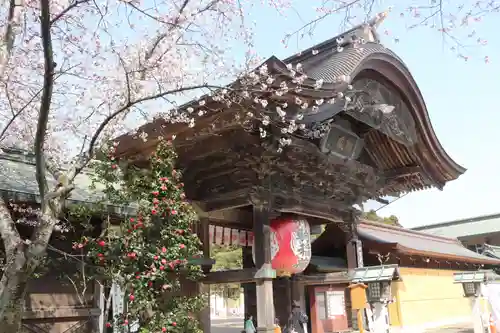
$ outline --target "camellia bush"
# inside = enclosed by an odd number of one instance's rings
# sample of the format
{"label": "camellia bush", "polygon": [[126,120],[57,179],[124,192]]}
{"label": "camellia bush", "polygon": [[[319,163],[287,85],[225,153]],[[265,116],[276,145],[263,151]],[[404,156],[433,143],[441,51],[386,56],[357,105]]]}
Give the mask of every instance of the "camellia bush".
{"label": "camellia bush", "polygon": [[109,150],[106,160],[94,163],[95,184],[103,185],[107,205],[130,207],[137,213],[122,220],[119,231],[107,228],[97,239],[85,238],[73,246],[86,252],[90,267],[95,267],[93,277],[105,281],[118,283],[125,292],[125,309],[122,315],[115,314],[114,319],[106,323],[107,327],[120,327],[124,332],[128,332],[131,326],[139,324],[139,332],[201,332],[196,316],[203,305],[203,295],[195,296],[186,296],[182,289],[183,282],[194,281],[203,276],[200,266],[194,264],[193,259],[199,257],[201,244],[196,234],[192,232],[191,227],[198,217],[185,197],[180,172],[174,168],[176,156],[170,141],[162,141],[151,158],[149,168],[141,169],[129,166],[124,174],[113,156],[115,146]]}

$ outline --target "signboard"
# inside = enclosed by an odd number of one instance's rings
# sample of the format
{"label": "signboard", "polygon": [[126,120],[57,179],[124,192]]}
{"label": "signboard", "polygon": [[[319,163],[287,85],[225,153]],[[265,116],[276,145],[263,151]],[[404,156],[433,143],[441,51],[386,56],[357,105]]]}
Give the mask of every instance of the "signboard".
{"label": "signboard", "polygon": [[358,239],[354,242],[356,242],[355,247],[356,245],[356,250],[357,256],[356,254],[357,260],[357,267],[364,267],[363,257],[362,244],[361,240]]}
{"label": "signboard", "polygon": [[345,298],[344,291],[327,291],[326,293],[327,311],[327,317],[329,318],[333,318],[337,316],[345,315]]}
{"label": "signboard", "polygon": [[[125,293],[117,283],[113,283],[111,288],[112,296],[112,301],[113,315],[115,316],[123,314],[125,310],[125,306],[124,302],[125,298]],[[138,321],[137,321],[130,324],[129,327],[130,328],[129,333],[135,333],[139,331],[139,325]],[[117,325],[113,325],[113,333],[123,333],[122,328]]]}
{"label": "signboard", "polygon": [[[113,313],[114,317],[115,317],[124,313],[124,299],[125,295],[124,292],[117,283],[113,283],[111,288],[112,296],[112,305]],[[114,325],[113,329],[113,333],[121,333],[121,328],[116,325]]]}
{"label": "signboard", "polygon": [[353,284],[349,285],[349,287],[351,295],[351,308],[354,310],[366,309],[367,301],[366,290],[367,286],[361,283],[355,283],[357,284]]}

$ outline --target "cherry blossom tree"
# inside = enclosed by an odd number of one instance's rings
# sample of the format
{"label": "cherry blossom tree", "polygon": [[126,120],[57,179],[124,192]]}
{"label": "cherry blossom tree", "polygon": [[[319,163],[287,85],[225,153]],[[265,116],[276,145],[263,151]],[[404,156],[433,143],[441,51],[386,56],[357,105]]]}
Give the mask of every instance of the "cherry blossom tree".
{"label": "cherry blossom tree", "polygon": [[[216,89],[227,77],[233,77],[245,66],[251,66],[254,59],[247,57],[241,68],[232,61],[231,46],[250,46],[252,41],[251,30],[243,24],[241,6],[238,2],[218,0],[204,1],[167,1],[143,4],[133,1],[49,0],[31,1],[9,1],[0,23],[4,31],[0,44],[0,138],[2,146],[14,146],[32,151],[36,160],[36,178],[41,205],[37,212],[32,236],[26,240],[19,234],[8,202],[0,201],[0,233],[5,251],[5,262],[0,283],[0,317],[3,323],[0,332],[18,332],[26,283],[45,256],[47,246],[56,225],[64,212],[64,204],[74,187],[73,181],[94,157],[96,147],[117,133],[132,129],[138,121],[151,119],[157,112],[151,111],[169,105],[175,107],[179,95],[203,88],[207,90]],[[190,118],[173,110],[161,115],[173,122],[188,122]]]}

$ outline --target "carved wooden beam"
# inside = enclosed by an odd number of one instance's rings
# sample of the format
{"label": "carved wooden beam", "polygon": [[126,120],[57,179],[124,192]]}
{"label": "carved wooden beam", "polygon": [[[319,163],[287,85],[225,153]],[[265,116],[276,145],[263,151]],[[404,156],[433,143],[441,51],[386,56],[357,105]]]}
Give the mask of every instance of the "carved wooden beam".
{"label": "carved wooden beam", "polygon": [[[353,210],[351,202],[337,202],[326,197],[320,198],[294,192],[284,192],[278,193],[274,192],[270,192],[271,200],[271,204],[274,210],[281,213],[290,213],[313,217],[312,222],[320,224],[327,220],[333,222],[340,222],[346,219],[346,216]],[[223,194],[219,196],[214,194],[205,201],[198,202],[200,207],[209,217],[214,211],[223,211],[250,205],[257,199],[251,197],[250,189]],[[241,214],[241,220],[248,221],[248,217]],[[229,221],[221,220],[222,225],[229,225]],[[241,226],[247,227],[246,223]],[[233,216],[236,218],[237,214]]]}
{"label": "carved wooden beam", "polygon": [[249,189],[243,189],[236,191],[222,194],[218,195],[214,194],[214,195],[203,200],[199,201],[200,208],[206,212],[210,212],[238,208],[250,205]]}

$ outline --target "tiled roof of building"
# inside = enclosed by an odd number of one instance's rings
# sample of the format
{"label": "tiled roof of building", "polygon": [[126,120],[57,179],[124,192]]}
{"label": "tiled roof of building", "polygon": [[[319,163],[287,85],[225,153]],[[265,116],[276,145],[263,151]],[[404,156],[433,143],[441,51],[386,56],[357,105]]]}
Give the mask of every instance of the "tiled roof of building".
{"label": "tiled roof of building", "polygon": [[[2,196],[8,200],[23,202],[40,202],[34,159],[32,155],[21,150],[14,149],[2,148],[0,152],[0,192]],[[102,199],[102,194],[98,190],[92,191],[90,187],[92,180],[89,174],[84,171],[76,177],[74,182],[75,188],[71,193],[67,203],[74,204],[90,204],[98,202]],[[120,214],[125,212],[124,209],[116,206],[107,206],[115,213]],[[52,177],[48,177],[49,186],[55,186],[56,182]]]}
{"label": "tiled roof of building", "polygon": [[476,217],[457,220],[434,224],[416,227],[412,229],[430,234],[448,237],[458,238],[491,233],[500,232],[500,214],[485,215]]}
{"label": "tiled roof of building", "polygon": [[487,264],[500,265],[500,260],[485,256],[469,250],[462,245],[458,239],[432,235],[423,232],[372,222],[364,221],[359,224],[358,231],[361,238],[381,243],[390,244],[394,244],[394,249],[399,252],[410,255],[423,255],[436,258],[441,258],[460,261],[473,262],[480,264]]}

